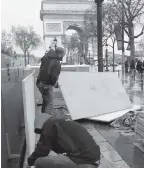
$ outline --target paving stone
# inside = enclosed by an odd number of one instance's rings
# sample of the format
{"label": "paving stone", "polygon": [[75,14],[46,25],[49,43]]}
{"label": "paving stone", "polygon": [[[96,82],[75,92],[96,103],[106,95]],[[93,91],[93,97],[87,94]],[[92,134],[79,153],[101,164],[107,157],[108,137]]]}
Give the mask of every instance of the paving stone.
{"label": "paving stone", "polygon": [[86,128],[87,130],[91,129],[89,130],[93,129],[96,130],[94,126],[95,125],[89,124],[83,124],[82,126]]}
{"label": "paving stone", "polygon": [[96,143],[104,142],[108,142],[107,141],[100,133],[98,133],[94,135],[93,138],[94,139]]}
{"label": "paving stone", "polygon": [[105,159],[111,162],[121,161],[122,159],[120,155],[114,150],[111,150],[107,151],[101,152]]}
{"label": "paving stone", "polygon": [[114,164],[114,168],[130,168],[127,163],[123,160],[119,161],[112,163]]}
{"label": "paving stone", "polygon": [[111,162],[110,162],[103,157],[101,157],[99,168],[114,168],[114,164]]}
{"label": "paving stone", "polygon": [[85,127],[84,128],[89,132],[93,132],[92,131],[96,129],[94,128],[93,127],[88,129]]}
{"label": "paving stone", "polygon": [[102,152],[110,150],[114,150],[114,148],[107,142],[101,142],[97,144],[100,146],[101,153]]}
{"label": "paving stone", "polygon": [[86,130],[88,131],[90,135],[94,136],[101,135],[98,131],[93,129],[94,130]]}

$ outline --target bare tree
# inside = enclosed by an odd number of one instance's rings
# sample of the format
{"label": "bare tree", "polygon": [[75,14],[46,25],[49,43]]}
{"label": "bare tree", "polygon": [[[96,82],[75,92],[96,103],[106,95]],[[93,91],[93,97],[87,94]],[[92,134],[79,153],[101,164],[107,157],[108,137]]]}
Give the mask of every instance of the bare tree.
{"label": "bare tree", "polygon": [[111,47],[113,51],[113,71],[115,71],[115,46],[116,42],[115,27],[114,28],[115,17],[113,16],[112,7],[111,9],[111,4],[107,3],[105,3],[103,8],[104,18],[103,25],[104,29],[105,39],[103,40],[103,44],[107,43],[107,40],[110,39],[111,39],[112,45],[110,44],[106,44]]}
{"label": "bare tree", "polygon": [[[118,21],[121,25],[124,24],[125,32],[129,38],[129,43],[131,54],[131,56],[134,60],[135,56],[135,44],[134,42],[136,38],[140,37],[143,33],[144,29],[144,25],[140,26],[142,27],[140,32],[136,35],[135,36],[134,30],[135,24],[139,24],[141,20],[144,15],[144,0],[109,0],[110,5],[111,3],[111,7],[113,14],[114,18],[115,16],[115,21]],[[122,22],[122,13],[124,13],[124,22]]]}
{"label": "bare tree", "polygon": [[[106,45],[107,42],[109,38],[111,39],[112,43],[112,45],[108,44],[109,46],[113,48],[113,64],[114,66],[115,56],[115,46],[116,40],[114,28],[114,22],[115,17],[113,15],[111,8],[111,4],[109,3],[105,3],[103,6],[103,46]],[[96,6],[93,6],[90,10],[86,11],[84,18],[84,24],[85,36],[87,36],[89,40],[89,43],[93,43],[94,42],[90,40],[97,37],[97,14],[96,10],[97,10]],[[114,72],[114,68],[113,66],[113,70]]]}
{"label": "bare tree", "polygon": [[38,35],[37,34],[31,26],[27,27],[20,26],[16,27],[13,26],[12,28],[12,32],[14,37],[14,39],[16,46],[17,46],[23,51],[25,59],[25,67],[27,63],[26,56],[28,56],[28,61],[29,59],[30,53],[31,51],[39,46],[41,42],[40,36]]}
{"label": "bare tree", "polygon": [[84,28],[85,36],[88,38],[95,37],[96,39],[97,35],[97,20],[96,7],[94,4],[91,9],[87,10],[84,15]]}
{"label": "bare tree", "polygon": [[4,29],[1,34],[1,51],[4,53],[8,53],[13,50],[12,37],[10,33],[7,33]]}
{"label": "bare tree", "polygon": [[[96,5],[93,5],[92,8],[86,11],[84,17],[84,26],[85,36],[88,36],[86,37],[90,39],[93,38],[97,38],[97,10]],[[112,34],[114,33],[114,29],[113,22],[114,20],[111,14],[112,14],[110,10],[109,11],[110,5],[106,3],[106,4],[103,5],[103,19],[102,17],[103,21],[103,44],[104,46],[107,40],[111,35]]]}
{"label": "bare tree", "polygon": [[28,63],[29,64],[30,57],[31,51],[36,49],[41,43],[40,37],[38,36],[36,36],[30,46],[27,51]]}

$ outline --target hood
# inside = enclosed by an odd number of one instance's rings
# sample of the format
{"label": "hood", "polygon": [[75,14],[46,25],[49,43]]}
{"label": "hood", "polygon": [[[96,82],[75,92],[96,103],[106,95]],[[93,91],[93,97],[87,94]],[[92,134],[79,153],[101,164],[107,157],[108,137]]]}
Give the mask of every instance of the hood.
{"label": "hood", "polygon": [[46,56],[50,59],[58,59],[59,61],[59,57],[55,54],[57,53],[52,49],[51,48],[48,52],[47,54],[46,52]]}
{"label": "hood", "polygon": [[51,49],[46,53],[45,54],[41,59],[41,61],[43,61],[48,58],[48,59],[53,60],[54,59],[61,60],[61,58],[59,58],[56,54],[56,52],[52,49]]}

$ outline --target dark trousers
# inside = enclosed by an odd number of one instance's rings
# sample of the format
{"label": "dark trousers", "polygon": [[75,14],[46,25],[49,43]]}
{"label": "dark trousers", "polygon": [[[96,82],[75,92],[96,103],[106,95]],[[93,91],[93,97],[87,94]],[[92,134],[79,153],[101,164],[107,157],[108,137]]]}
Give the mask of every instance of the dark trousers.
{"label": "dark trousers", "polygon": [[73,162],[70,158],[62,154],[57,154],[59,155],[51,156],[50,155],[46,157],[38,158],[35,163],[35,168],[98,168],[98,165],[86,164],[77,164]]}
{"label": "dark trousers", "polygon": [[128,73],[128,67],[126,65],[125,69],[125,73]]}
{"label": "dark trousers", "polygon": [[42,104],[42,108],[41,112],[44,113],[52,114],[53,112],[53,86],[42,83],[44,82],[42,82],[36,83],[37,86],[42,96],[43,103]]}

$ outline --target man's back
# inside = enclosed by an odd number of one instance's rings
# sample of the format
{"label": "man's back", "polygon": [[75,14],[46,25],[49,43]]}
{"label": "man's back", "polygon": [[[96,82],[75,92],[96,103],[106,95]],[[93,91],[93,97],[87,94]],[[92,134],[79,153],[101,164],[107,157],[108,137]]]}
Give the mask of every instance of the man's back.
{"label": "man's back", "polygon": [[[76,164],[91,164],[93,165],[100,160],[100,149],[98,145],[95,142],[92,137],[87,131],[87,130],[77,123],[73,121],[67,121],[63,119],[53,118],[49,118],[44,124],[41,131],[41,135],[34,152],[31,155],[28,159],[28,163],[31,167],[33,165],[35,161],[41,157],[48,157],[51,150],[55,151],[58,154],[66,154],[65,158],[68,158]],[[60,160],[58,163],[59,164]]]}
{"label": "man's back", "polygon": [[53,126],[55,129],[56,130],[52,132],[56,132],[56,142],[54,142],[53,149],[56,153],[66,153],[74,162],[79,163],[91,163],[99,160],[100,158],[100,151],[99,147],[95,142],[92,137],[87,131],[86,129],[79,124],[73,121],[66,121],[63,119],[59,119],[53,118],[55,119],[49,119],[44,125],[45,131],[50,129],[51,127],[49,126]]}
{"label": "man's back", "polygon": [[[61,66],[60,61],[56,54],[54,50],[50,49],[52,50],[48,50],[50,51],[44,55],[41,60],[40,73],[39,71],[38,79],[42,82],[52,85],[54,85],[53,83],[56,81],[59,75],[61,70]],[[53,81],[52,77],[55,77],[54,82]]]}

